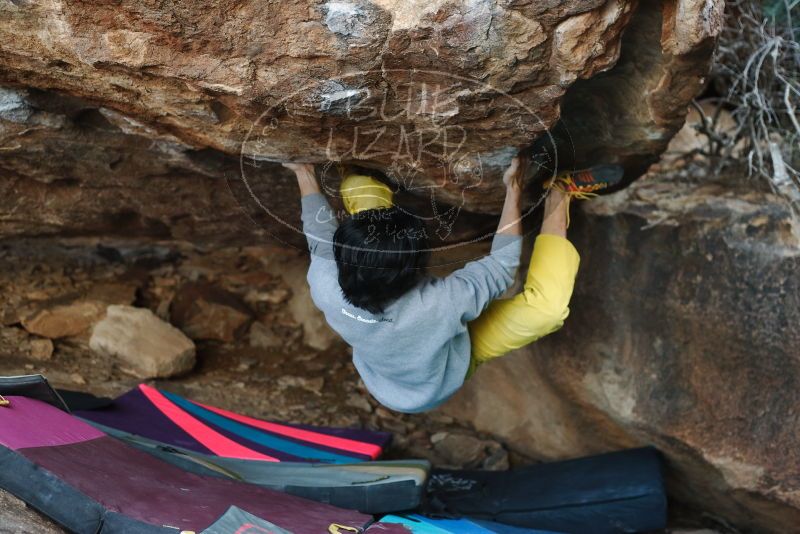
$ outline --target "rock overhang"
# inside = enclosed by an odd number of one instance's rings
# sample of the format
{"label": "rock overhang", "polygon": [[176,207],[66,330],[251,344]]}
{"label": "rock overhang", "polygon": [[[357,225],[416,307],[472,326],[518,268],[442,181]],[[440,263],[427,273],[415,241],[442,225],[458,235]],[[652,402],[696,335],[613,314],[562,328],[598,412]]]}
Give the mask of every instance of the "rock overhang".
{"label": "rock overhang", "polygon": [[[7,16],[0,25],[1,85],[48,91],[90,102],[114,124],[142,137],[194,152],[217,152],[221,158],[240,158],[242,179],[250,165],[259,167],[259,179],[268,184],[282,180],[282,173],[263,163],[283,160],[356,163],[379,170],[409,194],[473,213],[498,214],[503,200],[502,171],[515,151],[538,142],[548,154],[539,175],[602,161],[624,165],[627,183],[641,175],[663,150],[684,119],[687,105],[702,89],[721,22],[722,0],[668,0],[658,3],[623,0],[563,0],[545,3],[470,1],[403,2],[359,0],[270,4],[223,1],[200,9],[188,1],[170,10],[125,1],[109,6],[72,0],[56,4],[5,4],[0,9]],[[17,103],[5,113],[31,120],[30,112]]]}

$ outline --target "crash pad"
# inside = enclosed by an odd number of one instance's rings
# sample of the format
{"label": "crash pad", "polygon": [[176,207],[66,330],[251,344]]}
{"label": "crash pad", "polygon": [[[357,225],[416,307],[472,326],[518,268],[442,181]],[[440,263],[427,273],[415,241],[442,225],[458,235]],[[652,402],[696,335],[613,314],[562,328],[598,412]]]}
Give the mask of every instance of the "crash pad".
{"label": "crash pad", "polygon": [[295,534],[317,534],[326,532],[332,523],[362,529],[372,522],[371,516],[236,481],[198,475],[179,468],[111,437],[85,422],[43,401],[19,396],[8,396],[9,406],[0,408],[0,486],[70,530],[80,533],[151,532],[201,531],[215,523],[233,505]]}
{"label": "crash pad", "polygon": [[434,471],[429,482],[427,515],[463,517],[493,521],[522,527],[572,533],[612,534],[622,532],[641,532],[665,528],[667,507],[660,454],[653,448],[645,447],[559,462],[541,464],[505,471],[462,471],[442,470]]}
{"label": "crash pad", "polygon": [[391,439],[391,434],[366,430],[310,426],[263,420],[192,401],[178,395],[143,384],[116,399],[107,406],[92,410],[74,410],[75,414],[89,421],[129,433],[203,454],[232,458],[278,462],[350,463],[378,458]]}

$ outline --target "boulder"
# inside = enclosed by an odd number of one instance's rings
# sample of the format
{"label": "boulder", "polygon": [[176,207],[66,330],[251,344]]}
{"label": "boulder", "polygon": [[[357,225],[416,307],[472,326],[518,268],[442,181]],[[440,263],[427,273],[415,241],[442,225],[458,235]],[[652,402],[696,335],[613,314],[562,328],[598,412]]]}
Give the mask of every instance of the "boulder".
{"label": "boulder", "polygon": [[109,304],[129,305],[134,301],[136,286],[122,283],[98,283],[84,293],[63,295],[42,301],[35,301],[24,307],[19,312],[22,326],[32,334],[53,339],[77,336],[87,333],[91,327],[104,317]]}
{"label": "boulder", "polygon": [[131,306],[113,305],[108,307],[107,316],[94,327],[89,345],[92,350],[103,355],[116,358],[122,368],[140,378],[153,378],[174,376],[191,370],[195,363],[195,344],[179,330],[155,316],[150,310]]}
{"label": "boulder", "polygon": [[715,181],[659,176],[642,180],[622,192],[586,203],[583,213],[575,212],[570,234],[583,258],[569,317],[562,330],[522,350],[485,365],[445,407],[445,412],[499,437],[513,449],[542,460],[555,460],[646,444],[656,445],[667,458],[669,489],[675,500],[745,531],[782,533],[795,531],[800,523],[800,481],[797,476],[800,388],[800,223],[788,205],[768,192],[753,191],[753,183],[727,176]]}
{"label": "boulder", "polygon": [[[381,170],[396,185],[429,206],[433,200],[458,210],[497,214],[504,198],[500,174],[517,150],[540,140],[549,152],[557,151],[559,167],[602,161],[624,164],[628,181],[637,177],[654,161],[683,122],[688,104],[703,88],[721,22],[722,0],[639,2],[632,0],[557,0],[549,2],[481,2],[467,6],[438,0],[426,3],[389,0],[278,3],[224,1],[214,7],[188,2],[179,9],[125,0],[109,5],[68,0],[59,3],[7,2],[0,4],[0,134],[0,167],[5,175],[2,213],[15,214],[34,203],[45,209],[0,217],[0,234],[62,233],[74,236],[103,230],[154,237],[223,239],[227,236],[252,237],[260,228],[243,225],[229,192],[258,220],[261,230],[283,234],[296,225],[296,192],[289,175],[272,162],[286,160],[350,162]],[[442,233],[450,237],[452,221],[445,221]],[[337,179],[326,173],[332,191]]]}
{"label": "boulder", "polygon": [[80,335],[88,330],[105,315],[108,304],[100,301],[91,300],[87,301],[76,300],[65,304],[48,304],[38,309],[30,315],[22,319],[21,324],[29,333],[53,339]]}
{"label": "boulder", "polygon": [[237,296],[211,284],[200,282],[190,282],[185,284],[178,290],[172,302],[170,310],[171,322],[177,326],[192,339],[214,340],[224,342],[233,342],[242,334],[252,318],[251,311],[241,301]]}

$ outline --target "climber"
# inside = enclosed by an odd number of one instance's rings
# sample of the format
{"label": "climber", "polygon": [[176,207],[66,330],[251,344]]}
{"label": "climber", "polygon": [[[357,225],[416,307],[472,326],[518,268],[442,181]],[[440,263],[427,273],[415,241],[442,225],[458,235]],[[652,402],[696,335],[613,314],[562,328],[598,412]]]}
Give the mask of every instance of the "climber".
{"label": "climber", "polygon": [[559,176],[550,181],[541,230],[535,242],[523,291],[512,298],[498,299],[512,284],[520,261],[522,238],[520,206],[525,159],[517,156],[504,174],[505,202],[489,255],[468,264],[444,278],[427,277],[428,243],[425,225],[420,219],[393,204],[391,188],[374,178],[355,174],[346,176],[341,185],[342,200],[348,215],[340,225],[320,189],[311,164],[285,163],[296,175],[302,198],[302,221],[312,258],[307,277],[314,303],[323,312],[329,325],[353,348],[353,362],[370,393],[387,408],[408,413],[427,411],[447,400],[480,365],[560,329],[569,312],[568,308],[579,263],[579,254],[566,238],[569,201],[573,197],[583,198],[620,181],[622,168],[602,165],[582,172]]}

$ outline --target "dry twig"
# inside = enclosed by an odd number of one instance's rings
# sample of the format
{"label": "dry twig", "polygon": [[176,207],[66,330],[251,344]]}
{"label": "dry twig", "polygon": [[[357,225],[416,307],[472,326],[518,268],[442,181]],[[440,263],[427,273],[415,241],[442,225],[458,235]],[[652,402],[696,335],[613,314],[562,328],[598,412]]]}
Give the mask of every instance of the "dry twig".
{"label": "dry twig", "polygon": [[[720,39],[712,80],[722,96],[717,99],[714,115],[708,116],[698,104],[694,105],[702,120],[696,129],[706,138],[706,145],[700,151],[712,163],[714,172],[729,166],[745,165],[750,176],[756,176],[766,179],[775,192],[785,196],[800,212],[800,121],[797,116],[797,102],[800,98],[800,44],[797,39],[798,30],[795,26],[800,0],[727,0],[726,26]],[[720,111],[729,110],[736,124],[732,130],[724,131],[719,126]]]}

